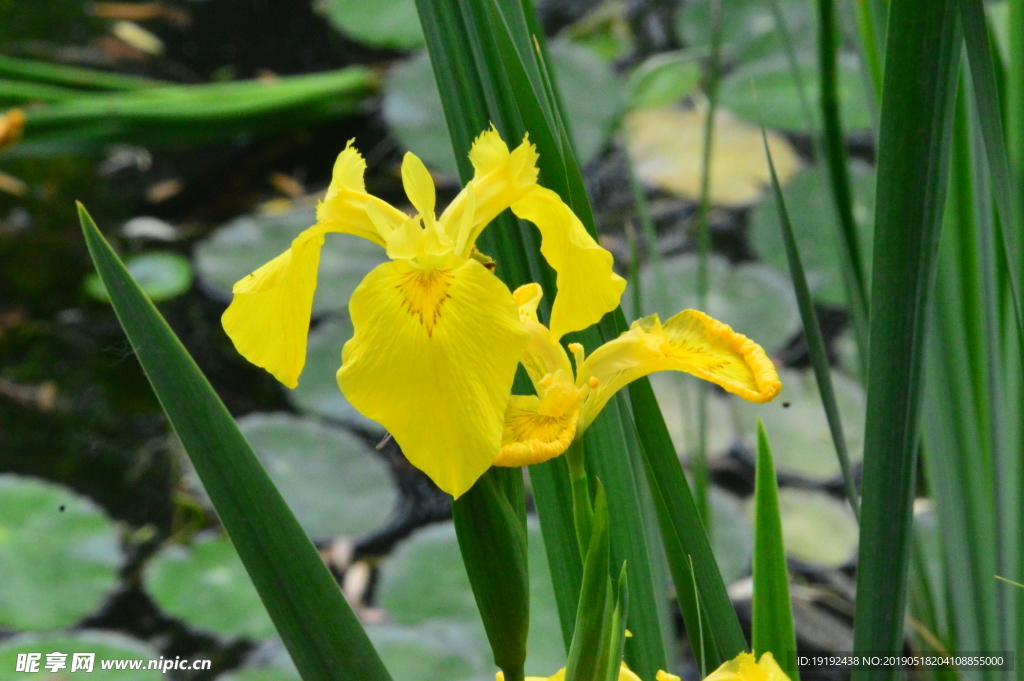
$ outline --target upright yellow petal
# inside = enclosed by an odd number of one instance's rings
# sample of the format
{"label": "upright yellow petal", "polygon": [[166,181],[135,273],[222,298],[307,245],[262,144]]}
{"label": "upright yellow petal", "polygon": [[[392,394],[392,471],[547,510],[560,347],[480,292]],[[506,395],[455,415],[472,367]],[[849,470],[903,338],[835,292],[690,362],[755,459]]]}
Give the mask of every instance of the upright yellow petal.
{"label": "upright yellow petal", "polygon": [[601,383],[587,402],[584,417],[584,427],[590,424],[607,401],[615,392],[636,379],[656,371],[669,370],[683,371],[712,382],[749,401],[763,403],[773,399],[782,387],[773,364],[759,345],[726,325],[697,310],[686,310],[675,315],[662,325],[656,314],[634,322],[630,330],[594,351],[577,371],[577,386],[595,377]]}
{"label": "upright yellow petal", "polygon": [[419,214],[433,218],[436,199],[435,189],[432,177],[421,160],[411,152],[407,152],[403,158],[401,170],[403,185],[409,199]]}
{"label": "upright yellow petal", "polygon": [[403,261],[385,263],[372,270],[355,291],[348,306],[356,334],[345,344],[337,382],[350,403],[366,417],[378,421],[392,434],[411,463],[431,477],[440,488],[458,498],[493,462],[500,449],[504,418],[516,366],[529,341],[508,288],[477,261],[450,258],[448,268],[418,269]]}
{"label": "upright yellow petal", "polygon": [[537,225],[542,235],[541,253],[557,273],[557,294],[552,308],[550,328],[556,339],[571,331],[578,331],[598,322],[604,315],[618,307],[626,281],[612,270],[613,256],[593,240],[577,217],[555,192],[537,185],[510,207],[516,215]]}
{"label": "upright yellow petal", "polygon": [[717,669],[706,677],[704,681],[789,681],[789,677],[779,666],[770,652],[765,652],[758,661],[753,653],[741,652],[734,658],[725,662]]}
{"label": "upright yellow petal", "polygon": [[543,389],[539,384],[543,377],[561,370],[569,376],[573,375],[572,367],[564,349],[548,328],[539,323],[536,313],[536,309],[543,294],[541,287],[534,282],[517,288],[513,295],[519,310],[520,318],[530,335],[530,343],[521,360],[523,365],[539,393],[543,395]]}
{"label": "upright yellow petal", "polygon": [[[475,170],[474,177],[467,186],[449,205],[438,219],[450,237],[466,249],[472,248],[480,232],[502,212],[536,185],[538,171],[536,164],[538,157],[535,147],[525,137],[522,143],[511,152],[493,127],[476,138],[469,156]],[[473,217],[464,225],[463,216],[468,207],[468,193],[471,186],[473,197]],[[457,253],[464,257],[468,253]]]}
{"label": "upright yellow petal", "polygon": [[[353,146],[351,140],[338,157],[334,167],[332,181],[324,199],[317,207],[317,222],[327,230],[347,233],[362,237],[384,246],[387,234],[383,234],[374,219],[381,221],[384,231],[388,232],[402,225],[408,216],[385,201],[366,193],[363,177],[366,169],[365,160]],[[373,218],[367,209],[369,203],[375,212]]]}
{"label": "upright yellow petal", "polygon": [[240,354],[252,363],[265,369],[290,388],[296,387],[304,364],[312,304],[317,281],[318,265],[325,229],[315,226],[306,230],[294,239],[290,248],[234,285],[232,302],[222,317],[222,325]]}

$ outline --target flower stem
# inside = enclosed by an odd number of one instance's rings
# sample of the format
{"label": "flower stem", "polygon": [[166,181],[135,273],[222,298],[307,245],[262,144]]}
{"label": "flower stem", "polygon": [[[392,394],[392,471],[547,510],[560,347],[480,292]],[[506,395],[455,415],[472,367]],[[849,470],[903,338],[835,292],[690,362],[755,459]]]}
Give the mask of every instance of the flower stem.
{"label": "flower stem", "polygon": [[577,440],[570,445],[565,455],[569,467],[573,501],[573,511],[576,533],[581,556],[586,556],[590,541],[593,511],[591,503],[588,479],[585,466],[584,455],[584,448],[582,440]]}

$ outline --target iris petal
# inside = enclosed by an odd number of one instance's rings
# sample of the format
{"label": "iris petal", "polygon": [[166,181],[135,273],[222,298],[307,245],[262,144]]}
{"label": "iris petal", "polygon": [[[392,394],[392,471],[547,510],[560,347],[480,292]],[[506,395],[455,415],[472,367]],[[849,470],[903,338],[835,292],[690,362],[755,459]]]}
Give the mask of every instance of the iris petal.
{"label": "iris petal", "polygon": [[385,263],[372,270],[354,292],[349,307],[356,335],[344,345],[338,384],[352,405],[367,417],[379,422],[392,434],[411,463],[431,477],[440,488],[456,497],[468,490],[499,453],[504,418],[516,366],[529,341],[508,288],[477,261],[451,258],[447,267],[420,270],[403,261]]}
{"label": "iris petal", "polygon": [[315,225],[294,239],[290,248],[234,285],[232,302],[222,317],[222,325],[240,354],[252,363],[265,369],[290,388],[296,388],[305,360],[306,346],[320,254],[325,230]]}
{"label": "iris petal", "polygon": [[662,325],[656,314],[634,322],[630,330],[594,351],[577,371],[577,385],[596,377],[600,384],[587,401],[584,427],[589,424],[612,395],[630,382],[656,371],[671,370],[683,371],[717,384],[726,390],[752,402],[764,403],[773,399],[782,387],[773,364],[759,345],[726,325],[697,310],[686,310],[674,315]]}
{"label": "iris petal", "polygon": [[324,200],[317,205],[317,222],[327,230],[347,233],[363,237],[384,247],[387,234],[382,234],[367,211],[367,204],[372,204],[378,219],[383,221],[387,228],[394,229],[403,224],[408,216],[385,201],[366,193],[363,177],[366,169],[365,161],[350,141],[345,149],[338,157],[334,167],[332,180]]}
{"label": "iris petal", "polygon": [[570,208],[551,190],[537,186],[510,206],[516,215],[537,225],[542,235],[541,253],[557,273],[556,283],[558,291],[552,307],[550,326],[551,332],[558,338],[569,332],[581,330],[599,321],[604,315],[617,307],[625,286],[625,280],[612,271],[613,256],[593,239]]}
{"label": "iris petal", "polygon": [[574,439],[581,412],[580,408],[565,412],[557,416],[544,416],[538,410],[540,399],[536,396],[519,396],[515,395],[510,398],[505,416],[505,425],[502,437],[502,446],[499,454],[492,464],[496,466],[521,466],[541,463],[564,453]]}

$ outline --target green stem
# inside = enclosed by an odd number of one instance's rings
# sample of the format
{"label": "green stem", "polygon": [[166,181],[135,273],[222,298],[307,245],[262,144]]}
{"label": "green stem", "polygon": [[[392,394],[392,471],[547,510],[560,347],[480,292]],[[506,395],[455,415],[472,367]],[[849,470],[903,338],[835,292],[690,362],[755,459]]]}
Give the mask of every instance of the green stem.
{"label": "green stem", "polygon": [[573,510],[577,539],[581,557],[586,555],[590,542],[593,517],[588,478],[585,467],[584,446],[582,440],[576,440],[570,446],[565,455],[569,467],[573,501]]}

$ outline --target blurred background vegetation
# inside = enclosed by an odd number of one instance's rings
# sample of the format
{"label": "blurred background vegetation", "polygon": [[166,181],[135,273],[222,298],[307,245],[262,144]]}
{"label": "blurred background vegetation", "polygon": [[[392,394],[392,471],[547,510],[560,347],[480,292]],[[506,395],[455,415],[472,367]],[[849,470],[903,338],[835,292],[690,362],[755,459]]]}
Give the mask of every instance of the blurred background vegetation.
{"label": "blurred background vegetation", "polygon": [[[368,191],[404,206],[398,165],[406,149],[423,157],[449,199],[459,190],[454,160],[413,0],[187,1],[0,0],[0,110],[24,111],[24,132],[0,153],[0,680],[12,677],[17,651],[82,645],[113,657],[209,657],[214,669],[187,677],[273,681],[298,678],[152,394],[88,260],[73,202],[83,200],[220,394],[354,605],[395,678],[459,681],[493,678],[493,665],[450,524],[450,502],[390,444],[375,450],[384,433],[348,406],[334,380],[341,344],[352,333],[345,306],[353,288],[384,256],[364,240],[332,237],[323,252],[308,361],[298,389],[291,392],[237,355],[219,325],[233,282],[286,248],[292,237],[310,224],[336,155],[351,138],[368,159]],[[832,198],[818,138],[816,16],[808,0],[729,0],[721,17],[720,59],[712,59],[710,0],[545,0],[538,5],[603,241],[631,283],[624,300],[628,318],[698,306],[698,220],[709,83],[717,84],[707,217],[711,249],[706,311],[762,344],[779,366],[785,389],[770,405],[752,405],[715,391],[702,411],[696,384],[674,373],[651,377],[684,465],[705,445],[710,480],[709,525],[716,554],[742,621],[749,625],[754,416],[761,416],[775,443],[783,527],[794,576],[794,613],[800,650],[850,650],[857,525],[843,498],[843,484],[802,335],[758,125],[762,118],[817,305],[856,477],[862,450],[864,394],[845,293]],[[839,88],[862,252],[869,253],[874,189],[872,83],[859,65],[855,18],[841,2]],[[549,674],[565,660],[543,547],[536,525],[530,537],[533,608],[528,673]],[[688,642],[677,614],[677,654],[687,659]],[[988,4],[998,31],[1005,6]]]}

